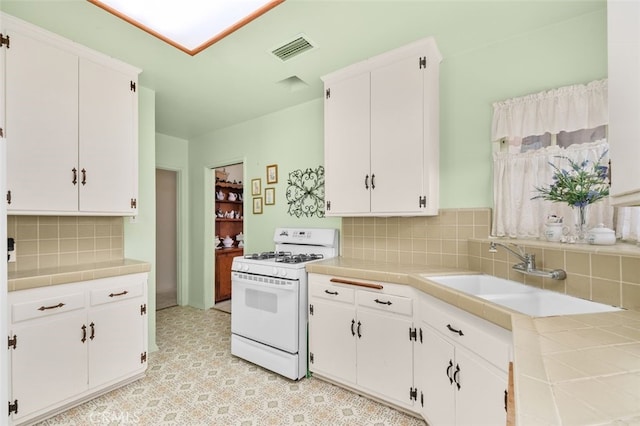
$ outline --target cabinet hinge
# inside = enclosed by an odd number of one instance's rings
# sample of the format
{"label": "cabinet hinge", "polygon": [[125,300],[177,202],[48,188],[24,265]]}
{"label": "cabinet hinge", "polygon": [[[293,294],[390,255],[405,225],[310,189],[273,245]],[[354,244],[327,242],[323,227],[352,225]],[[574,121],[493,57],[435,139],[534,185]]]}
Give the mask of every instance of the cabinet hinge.
{"label": "cabinet hinge", "polygon": [[411,328],[410,326],[409,331],[409,340],[417,341],[417,329],[415,328]]}
{"label": "cabinet hinge", "polygon": [[141,306],[140,304],[140,314],[143,315],[147,313],[147,306],[146,304],[142,304]]}
{"label": "cabinet hinge", "polygon": [[419,330],[419,337],[420,343],[423,343],[423,332],[421,327]]}
{"label": "cabinet hinge", "polygon": [[144,353],[141,353],[140,359],[140,363],[142,364],[146,362],[147,360],[147,352],[142,352]]}
{"label": "cabinet hinge", "polygon": [[17,414],[18,414],[18,403],[17,399],[15,399],[12,405],[11,401],[8,401],[8,415],[10,416],[12,413]]}
{"label": "cabinet hinge", "polygon": [[426,196],[419,196],[419,208],[426,207]]}
{"label": "cabinet hinge", "polygon": [[0,138],[3,138],[4,136],[3,128],[0,128]]}
{"label": "cabinet hinge", "polygon": [[5,46],[5,44],[7,48],[10,48],[10,39],[9,35],[7,35],[5,36],[4,34],[0,33],[0,47]]}
{"label": "cabinet hinge", "polygon": [[417,401],[417,388],[410,387],[410,398],[408,399],[412,400]]}
{"label": "cabinet hinge", "polygon": [[132,81],[130,81],[130,89],[132,92],[136,92],[136,82]]}
{"label": "cabinet hinge", "polygon": [[326,88],[325,95],[326,99],[329,99],[330,97],[330,88],[328,88],[327,90]]}
{"label": "cabinet hinge", "polygon": [[311,303],[309,306],[309,311],[310,315],[314,315],[314,307]]}
{"label": "cabinet hinge", "polygon": [[10,190],[8,190],[6,196],[7,204],[11,204],[12,200],[12,195]]}
{"label": "cabinet hinge", "polygon": [[331,201],[327,201],[326,204],[326,210],[329,211],[331,210]]}
{"label": "cabinet hinge", "polygon": [[132,198],[130,201],[131,208],[137,208],[137,199]]}
{"label": "cabinet hinge", "polygon": [[426,56],[419,58],[419,69],[427,68],[426,67]]}
{"label": "cabinet hinge", "polygon": [[314,354],[310,352],[310,357],[309,355],[310,363],[314,363]]}
{"label": "cabinet hinge", "polygon": [[8,337],[8,349],[16,349],[17,342],[17,338],[16,335],[13,335],[13,337],[9,336]]}
{"label": "cabinet hinge", "polygon": [[421,407],[424,407],[424,394],[421,390],[420,395],[420,399]]}

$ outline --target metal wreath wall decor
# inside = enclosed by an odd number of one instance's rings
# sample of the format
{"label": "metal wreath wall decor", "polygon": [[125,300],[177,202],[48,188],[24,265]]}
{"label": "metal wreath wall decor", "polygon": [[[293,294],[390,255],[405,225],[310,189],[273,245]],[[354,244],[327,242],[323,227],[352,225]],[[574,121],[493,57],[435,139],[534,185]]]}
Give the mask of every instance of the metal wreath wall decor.
{"label": "metal wreath wall decor", "polygon": [[324,205],[324,200],[325,196],[324,187],[324,167],[319,165],[316,169],[308,168],[305,170],[295,170],[289,173],[287,184],[286,197],[288,204],[288,213],[292,216],[300,217],[303,215],[309,217],[317,216],[321,218],[325,216]]}

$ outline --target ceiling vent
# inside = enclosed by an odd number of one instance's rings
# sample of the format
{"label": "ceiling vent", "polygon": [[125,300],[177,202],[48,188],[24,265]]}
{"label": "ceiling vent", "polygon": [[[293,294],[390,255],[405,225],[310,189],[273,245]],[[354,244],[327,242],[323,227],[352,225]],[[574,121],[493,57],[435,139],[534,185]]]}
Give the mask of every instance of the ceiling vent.
{"label": "ceiling vent", "polygon": [[309,87],[309,85],[297,76],[291,76],[284,79],[277,83],[287,88],[290,92],[294,92]]}
{"label": "ceiling vent", "polygon": [[286,61],[302,53],[316,48],[315,44],[308,39],[305,34],[299,34],[289,41],[280,46],[275,48],[271,50],[271,53],[282,61]]}

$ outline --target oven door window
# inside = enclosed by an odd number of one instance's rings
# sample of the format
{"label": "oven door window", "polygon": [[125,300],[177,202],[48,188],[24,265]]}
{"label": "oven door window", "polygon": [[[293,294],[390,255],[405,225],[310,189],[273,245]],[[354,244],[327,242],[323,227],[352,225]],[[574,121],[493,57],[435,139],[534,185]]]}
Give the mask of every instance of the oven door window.
{"label": "oven door window", "polygon": [[276,293],[267,292],[262,290],[256,289],[247,288],[245,291],[245,299],[247,307],[263,311],[274,314],[277,314],[278,296]]}
{"label": "oven door window", "polygon": [[299,291],[298,282],[293,282],[289,286],[267,284],[234,277],[232,281],[232,312],[231,317],[232,333],[292,353],[298,353],[298,335]]}

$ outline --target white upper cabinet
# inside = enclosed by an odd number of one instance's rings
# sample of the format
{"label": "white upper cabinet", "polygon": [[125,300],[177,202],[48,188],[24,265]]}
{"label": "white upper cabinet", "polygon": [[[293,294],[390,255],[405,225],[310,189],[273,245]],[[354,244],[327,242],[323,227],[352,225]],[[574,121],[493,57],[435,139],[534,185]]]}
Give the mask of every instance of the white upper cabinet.
{"label": "white upper cabinet", "polygon": [[9,27],[10,48],[6,50],[6,105],[7,167],[8,211],[20,210],[29,211],[47,210],[58,211],[78,211],[78,186],[72,184],[74,167],[77,171],[78,133],[77,117],[78,113],[78,57],[74,55]]}
{"label": "white upper cabinet", "polygon": [[[136,200],[138,184],[137,178],[138,162],[137,126],[138,108],[136,91],[137,81],[132,75],[115,70],[89,60],[80,59],[80,70],[79,137],[80,143],[79,160],[81,182],[86,175],[86,184],[80,186],[80,210],[87,212],[111,212],[131,215],[132,210],[131,199]],[[82,170],[86,173],[84,177]]]}
{"label": "white upper cabinet", "polygon": [[640,158],[640,83],[640,3],[636,1],[622,0],[607,0],[608,24],[608,70],[609,118],[608,139],[610,144],[611,172],[611,188],[610,193],[612,204],[620,206],[640,205],[640,169],[638,165]]}
{"label": "white upper cabinet", "polygon": [[327,216],[382,215],[396,216],[409,215],[434,215],[438,213],[439,161],[439,65],[442,59],[433,38],[427,38],[337,71],[323,78],[325,85],[325,178],[326,212]]}
{"label": "white upper cabinet", "polygon": [[5,71],[7,160],[7,209],[10,214],[48,214],[135,215],[137,206],[137,161],[138,141],[137,78],[139,70],[9,16],[3,14],[3,32],[10,37],[10,47],[5,49],[6,60]]}

